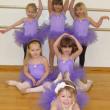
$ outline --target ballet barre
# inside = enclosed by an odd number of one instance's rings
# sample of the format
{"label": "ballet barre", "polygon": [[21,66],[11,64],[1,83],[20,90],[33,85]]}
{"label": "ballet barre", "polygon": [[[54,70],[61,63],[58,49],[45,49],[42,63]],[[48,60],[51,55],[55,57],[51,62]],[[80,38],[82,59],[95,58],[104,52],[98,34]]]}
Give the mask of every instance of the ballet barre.
{"label": "ballet barre", "polygon": [[[110,28],[90,28],[96,31],[110,31]],[[6,26],[4,26],[0,25],[0,30],[2,30],[8,27]],[[17,28],[13,28],[16,29],[21,29],[23,27],[15,27]]]}
{"label": "ballet barre", "polygon": [[[25,7],[12,5],[0,5],[0,8],[9,9],[25,9]],[[103,12],[110,12],[110,9],[106,9],[98,8],[87,8],[88,11],[92,11]],[[45,8],[44,6],[43,10],[47,10],[46,6]]]}

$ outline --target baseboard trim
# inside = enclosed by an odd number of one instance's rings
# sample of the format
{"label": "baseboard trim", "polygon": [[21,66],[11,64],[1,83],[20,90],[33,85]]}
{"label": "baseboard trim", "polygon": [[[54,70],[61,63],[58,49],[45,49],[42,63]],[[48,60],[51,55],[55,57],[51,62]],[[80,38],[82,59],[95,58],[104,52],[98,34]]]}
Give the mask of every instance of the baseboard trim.
{"label": "baseboard trim", "polygon": [[[20,65],[0,65],[0,72],[19,72],[22,68],[24,66]],[[86,72],[89,73],[110,73],[110,67],[85,67]]]}
{"label": "baseboard trim", "polygon": [[85,67],[86,72],[89,73],[110,73],[110,67]]}
{"label": "baseboard trim", "polygon": [[20,65],[0,65],[0,72],[19,72],[22,68],[24,66]]}

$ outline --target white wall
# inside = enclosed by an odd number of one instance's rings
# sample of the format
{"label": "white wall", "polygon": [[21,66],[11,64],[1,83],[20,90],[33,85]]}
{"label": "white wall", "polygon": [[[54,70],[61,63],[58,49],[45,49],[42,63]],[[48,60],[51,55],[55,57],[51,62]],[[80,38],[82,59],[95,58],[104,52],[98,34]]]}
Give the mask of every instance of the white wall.
{"label": "white wall", "polygon": [[[110,67],[110,48],[109,44],[110,38],[110,32],[101,32],[99,31],[97,32],[98,36],[98,41],[90,46],[88,47],[86,55],[86,60],[85,64],[86,66],[97,67]],[[19,47],[14,41],[14,30],[10,30],[12,31],[8,32],[5,34],[4,35],[0,34],[0,65],[21,65],[23,61],[23,52],[22,47]],[[25,16],[25,10],[23,9],[4,9],[0,8],[0,25],[8,25],[13,23],[21,18]],[[99,0],[76,0],[78,1],[82,1],[86,4],[88,8],[99,8],[110,9],[110,5],[109,7],[110,1],[108,0],[100,0],[100,2],[99,4]],[[25,7],[27,3],[31,2],[36,0],[0,0],[0,5],[13,5],[18,6]],[[110,12],[89,12],[89,15],[95,19],[96,21],[102,15],[106,15],[110,16]],[[44,21],[47,22],[48,22],[48,14],[47,10],[44,10],[42,15],[39,20],[39,24],[41,25]],[[48,42],[46,41],[43,47],[43,51],[44,55],[48,57]],[[101,27],[109,28],[110,26],[110,22],[104,21]],[[68,12],[67,15],[67,21],[70,25],[72,22],[72,20]],[[47,7],[47,0],[42,0],[44,8],[45,7]],[[45,50],[44,48],[45,46]]]}

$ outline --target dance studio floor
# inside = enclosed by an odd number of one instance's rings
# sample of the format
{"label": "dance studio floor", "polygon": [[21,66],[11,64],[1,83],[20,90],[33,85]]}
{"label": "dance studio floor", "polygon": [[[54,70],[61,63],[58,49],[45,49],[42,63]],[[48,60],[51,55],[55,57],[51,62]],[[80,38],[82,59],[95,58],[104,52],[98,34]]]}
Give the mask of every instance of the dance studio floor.
{"label": "dance studio floor", "polygon": [[[18,76],[18,73],[16,72],[0,72],[0,110],[42,110],[40,106],[37,103],[39,99],[40,95],[40,93],[25,94],[25,95],[20,93],[15,87],[13,87],[7,86],[5,82],[8,80],[13,79],[17,80]],[[103,71],[98,71],[94,72],[88,72],[87,77],[88,75],[88,78],[93,80],[94,82],[93,86],[89,92],[88,93],[90,97],[90,100],[88,104],[85,108],[84,110],[110,110],[110,74],[108,71],[107,73]]]}

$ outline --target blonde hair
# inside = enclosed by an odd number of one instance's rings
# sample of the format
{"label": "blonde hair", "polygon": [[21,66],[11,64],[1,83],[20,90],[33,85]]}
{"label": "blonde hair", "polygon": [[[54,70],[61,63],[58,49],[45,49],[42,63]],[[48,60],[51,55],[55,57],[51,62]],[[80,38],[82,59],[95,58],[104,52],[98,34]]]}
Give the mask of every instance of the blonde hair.
{"label": "blonde hair", "polygon": [[[34,40],[30,41],[27,45],[27,49],[26,56],[24,60],[24,66],[28,64],[28,62],[31,57],[30,52],[29,54],[30,45],[33,44],[39,44],[40,48],[42,48],[40,41],[36,40]],[[42,56],[42,53],[41,54]]]}
{"label": "blonde hair", "polygon": [[82,2],[78,2],[74,7],[74,16],[77,17],[78,17],[76,14],[77,7],[78,8],[80,8],[81,7],[84,11],[85,18],[87,15],[87,9],[84,3]]}
{"label": "blonde hair", "polygon": [[29,7],[33,8],[34,11],[37,12],[37,7],[35,3],[30,3],[26,6],[26,10],[28,10],[28,8],[31,8]]}

